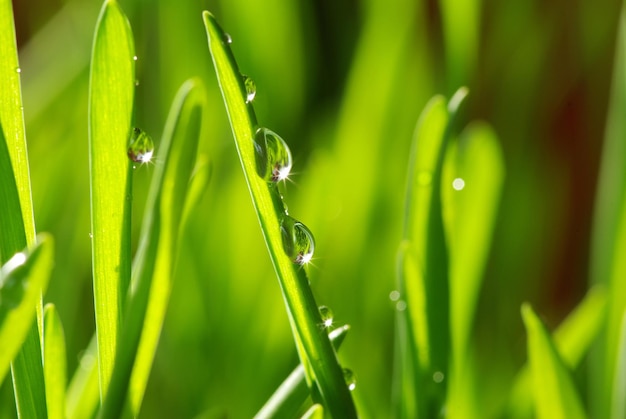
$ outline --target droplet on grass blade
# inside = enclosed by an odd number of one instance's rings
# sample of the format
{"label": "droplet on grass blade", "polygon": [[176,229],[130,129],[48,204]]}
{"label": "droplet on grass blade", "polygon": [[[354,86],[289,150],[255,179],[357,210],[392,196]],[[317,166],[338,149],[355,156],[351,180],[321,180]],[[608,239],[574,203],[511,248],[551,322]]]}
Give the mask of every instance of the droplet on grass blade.
{"label": "droplet on grass blade", "polygon": [[435,371],[433,374],[433,381],[438,384],[442,382],[443,382],[444,378],[445,378],[444,374],[440,371]]}
{"label": "droplet on grass blade", "polygon": [[455,178],[452,183],[453,188],[457,191],[459,191],[463,190],[465,186],[465,182],[464,179],[460,178]]}
{"label": "droplet on grass blade", "polygon": [[344,379],[349,390],[352,391],[355,389],[356,385],[356,378],[354,373],[349,369],[344,367],[343,372]]}
{"label": "droplet on grass blade", "polygon": [[288,216],[286,216],[281,223],[281,234],[283,243],[283,247],[286,253],[294,263],[301,265],[305,265],[309,263],[313,257],[315,246],[313,235],[305,225]]}
{"label": "droplet on grass blade", "polygon": [[331,327],[333,322],[333,313],[331,309],[326,306],[323,305],[319,307],[319,311],[322,321],[324,327],[327,328]]}
{"label": "droplet on grass blade", "polygon": [[227,44],[232,44],[232,38],[229,33],[224,32],[224,42]]}
{"label": "droplet on grass blade", "polygon": [[150,162],[153,156],[154,148],[154,143],[149,135],[139,128],[136,127],[132,129],[128,150],[127,153],[129,158],[134,162],[141,163],[146,163]]}
{"label": "droplet on grass blade", "polygon": [[257,172],[262,178],[269,182],[277,182],[286,179],[289,175],[292,165],[292,157],[288,146],[284,140],[277,134],[266,128],[259,128],[255,134],[254,143],[256,160]]}
{"label": "droplet on grass blade", "polygon": [[253,101],[256,95],[256,85],[254,81],[249,76],[243,75],[242,76],[244,82],[246,93],[246,98],[244,102],[249,103]]}

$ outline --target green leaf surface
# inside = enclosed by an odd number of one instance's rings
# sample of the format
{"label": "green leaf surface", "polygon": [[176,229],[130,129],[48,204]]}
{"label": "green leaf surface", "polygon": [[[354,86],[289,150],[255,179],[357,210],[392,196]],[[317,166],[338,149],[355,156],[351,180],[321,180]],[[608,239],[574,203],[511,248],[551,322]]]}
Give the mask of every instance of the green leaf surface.
{"label": "green leaf surface", "polygon": [[[0,343],[0,382],[5,377],[11,361],[15,358],[32,326],[35,318],[35,307],[42,293],[46,289],[53,263],[54,244],[52,238],[46,235],[40,235],[37,244],[30,249],[17,254],[3,265],[0,277]],[[41,383],[29,381],[32,377],[36,377],[33,372],[37,367],[27,363],[21,366],[28,374],[24,375],[26,385],[36,386],[41,385],[41,392],[35,391],[17,394],[30,396],[23,402],[18,403],[18,410],[21,417],[37,418],[46,416],[45,409],[46,403],[43,391],[43,377]],[[37,355],[41,357],[41,353],[23,357],[17,360],[22,363],[29,359],[38,360]]]}
{"label": "green leaf surface", "polygon": [[66,418],[65,401],[65,393],[67,381],[66,372],[66,349],[65,338],[62,324],[56,308],[53,304],[47,304],[44,310],[44,371],[48,417],[51,419],[61,419]]}
{"label": "green leaf surface", "polygon": [[[306,270],[297,264],[288,256],[284,247],[281,231],[285,231],[285,224],[290,222],[276,184],[268,182],[257,173],[256,154],[253,139],[258,126],[252,104],[245,101],[246,93],[244,83],[224,32],[211,14],[204,11],[203,17],[207,32],[209,47],[244,173],[270,256],[280,283],[301,361],[307,372],[309,381],[316,383],[328,413],[333,417],[351,418],[356,416],[356,410],[334,351],[326,335],[319,333],[319,326],[322,322],[307,279]],[[313,376],[309,375],[307,366],[313,371]]]}
{"label": "green leaf surface", "polygon": [[130,406],[133,416],[137,415],[143,398],[171,292],[179,234],[191,178],[195,165],[203,110],[205,103],[205,92],[198,80],[190,80],[182,86],[174,102],[165,128],[158,159],[163,162],[155,170],[141,233],[142,238],[133,267],[133,284],[120,340],[110,389],[105,399],[101,417],[120,417],[127,389],[130,384]]}
{"label": "green leaf surface", "polygon": [[92,256],[96,326],[98,341],[98,356],[100,391],[103,396],[106,392],[112,371],[123,303],[130,279],[130,173],[132,167],[127,156],[135,84],[134,55],[134,45],[130,26],[124,14],[115,0],[105,0],[96,27],[91,63],[89,101],[89,150],[91,193]]}
{"label": "green leaf surface", "polygon": [[314,404],[308,409],[302,417],[302,419],[323,419],[324,417],[324,409],[322,405],[318,404]]}
{"label": "green leaf surface", "polygon": [[586,417],[581,400],[576,390],[571,374],[557,350],[554,343],[545,326],[535,313],[529,304],[524,304],[521,309],[528,336],[528,355],[533,378],[533,387],[535,398],[536,416],[541,419],[573,419]]}
{"label": "green leaf surface", "polygon": [[97,340],[95,334],[80,359],[79,364],[68,386],[66,399],[67,415],[68,419],[73,419],[94,418],[100,402],[97,360]]}
{"label": "green leaf surface", "polygon": [[626,309],[622,317],[621,331],[619,343],[617,350],[616,369],[615,367],[613,386],[613,395],[611,410],[611,419],[622,419],[626,417],[626,389]]}

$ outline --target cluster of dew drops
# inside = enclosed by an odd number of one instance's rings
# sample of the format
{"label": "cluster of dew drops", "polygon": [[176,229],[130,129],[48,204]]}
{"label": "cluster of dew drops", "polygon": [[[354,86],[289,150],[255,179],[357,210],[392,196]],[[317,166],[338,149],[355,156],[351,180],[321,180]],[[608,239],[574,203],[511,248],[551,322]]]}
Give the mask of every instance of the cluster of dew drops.
{"label": "cluster of dew drops", "polygon": [[[279,182],[287,180],[290,174],[293,162],[291,152],[287,144],[278,134],[267,128],[259,127],[254,134],[253,143],[255,154],[255,162],[257,174],[275,189]],[[314,237],[310,230],[302,223],[289,216],[286,210],[281,216],[280,225],[283,248],[285,252],[296,265],[304,266],[311,262],[315,248]],[[241,77],[245,91],[244,96],[245,104],[251,104],[257,93],[256,86],[252,78],[242,73]],[[333,314],[330,308],[320,305],[319,312],[322,321],[321,328],[328,329],[333,326]],[[354,373],[345,367],[342,371],[349,390],[353,390],[356,385],[356,379]],[[224,32],[224,43],[228,45],[232,44],[232,37]]]}

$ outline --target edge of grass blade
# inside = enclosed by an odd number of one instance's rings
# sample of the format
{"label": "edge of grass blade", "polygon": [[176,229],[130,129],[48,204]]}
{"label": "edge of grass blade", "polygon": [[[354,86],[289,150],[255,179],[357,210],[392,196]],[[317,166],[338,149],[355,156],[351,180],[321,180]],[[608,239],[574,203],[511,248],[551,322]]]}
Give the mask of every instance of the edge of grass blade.
{"label": "edge of grass blade", "polygon": [[626,394],[626,311],[625,309],[622,318],[621,330],[618,349],[617,352],[616,366],[614,374],[611,414],[611,419],[623,419],[626,415],[626,397],[623,396]]}
{"label": "edge of grass blade", "polygon": [[[321,318],[311,290],[309,286],[306,271],[292,262],[285,252],[281,235],[281,218],[285,218],[285,208],[276,185],[271,186],[257,174],[253,141],[255,131],[257,124],[253,106],[245,101],[246,96],[242,78],[224,32],[211,14],[205,11],[202,16],[206,28],[209,47],[239,156],[255,210],[257,214],[263,235],[280,284],[301,361],[305,368],[309,382],[315,382],[323,400],[327,411],[331,416],[349,418],[356,417],[356,409],[335,353],[326,334],[320,334]],[[314,397],[316,391],[314,386],[312,390]],[[307,366],[313,371],[312,377]]]}
{"label": "edge of grass blade", "polygon": [[302,419],[323,419],[324,417],[324,409],[322,405],[320,404],[314,404],[307,410],[301,418]]}
{"label": "edge of grass blade", "polygon": [[97,360],[97,339],[95,333],[92,338],[79,361],[79,364],[68,386],[66,394],[66,406],[68,419],[73,419],[94,418],[100,402]]}
{"label": "edge of grass blade", "polygon": [[527,302],[521,306],[522,317],[528,334],[528,356],[533,378],[533,385],[537,418],[543,419],[574,419],[586,417],[583,406],[572,379],[571,374],[557,350],[554,343],[545,326]]}
{"label": "edge of grass blade", "polygon": [[66,417],[66,411],[65,404],[66,398],[65,394],[67,381],[66,372],[66,349],[65,338],[62,323],[54,304],[47,304],[44,309],[44,372],[46,396],[46,400],[49,419],[62,419]]}
{"label": "edge of grass blade", "polygon": [[[595,286],[589,290],[585,297],[576,307],[562,322],[554,332],[552,338],[560,356],[568,367],[573,369],[578,366],[600,333],[605,322],[608,297],[605,287]],[[531,371],[527,363],[519,372],[515,380],[511,394],[504,412],[504,417],[521,418],[531,417],[533,408],[533,389]]]}
{"label": "edge of grass blade", "polygon": [[[9,365],[22,346],[26,336],[30,333],[35,316],[34,308],[47,286],[53,263],[54,241],[50,236],[43,234],[37,237],[37,243],[30,248],[17,254],[3,265],[0,277],[0,301],[0,343],[0,375],[5,375]],[[45,409],[46,405],[45,396],[41,401],[38,397],[38,393],[26,393],[32,397],[17,404],[20,417],[45,417],[46,413]],[[16,294],[14,302],[8,297],[7,292],[9,285]],[[37,385],[28,380],[32,375],[25,375],[25,384]],[[15,305],[12,309],[8,304]],[[23,367],[29,369],[28,364]],[[38,354],[31,354],[33,357]],[[23,394],[18,392],[18,396]]]}
{"label": "edge of grass blade", "polygon": [[[295,417],[298,411],[302,406],[309,394],[309,392],[305,378],[305,373],[304,368],[300,363],[292,372],[281,384],[264,405],[254,417],[256,419],[282,418],[285,417]],[[338,350],[343,342],[350,328],[348,324],[331,331],[328,335],[335,350]]]}
{"label": "edge of grass blade", "polygon": [[104,0],[95,31],[90,72],[89,93],[89,148],[91,207],[92,259],[95,314],[98,345],[99,380],[101,397],[106,394],[114,363],[116,345],[124,302],[130,278],[130,191],[132,166],[127,154],[135,85],[134,52],[132,33],[128,20],[115,0]]}
{"label": "edge of grass blade", "polygon": [[118,345],[115,364],[109,390],[105,397],[100,416],[104,418],[120,416],[126,402],[133,416],[138,415],[164,320],[172,285],[177,245],[185,204],[199,144],[202,115],[205,101],[204,89],[198,80],[190,80],[181,87],[175,99],[168,117],[159,152],[159,159],[164,162],[155,169],[141,233],[141,240],[133,268],[133,280],[124,323]]}

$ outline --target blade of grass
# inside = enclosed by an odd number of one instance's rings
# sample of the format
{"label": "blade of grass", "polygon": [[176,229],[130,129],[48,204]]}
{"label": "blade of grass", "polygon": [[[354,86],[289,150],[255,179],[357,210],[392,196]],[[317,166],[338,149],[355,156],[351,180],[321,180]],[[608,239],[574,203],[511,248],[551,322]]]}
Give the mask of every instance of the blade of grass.
{"label": "blade of grass", "polygon": [[133,268],[133,285],[121,337],[119,342],[110,389],[106,396],[100,417],[120,417],[127,391],[130,385],[130,408],[133,415],[137,417],[145,389],[161,330],[171,290],[179,232],[191,176],[195,163],[200,135],[200,127],[205,99],[204,89],[197,80],[190,80],[182,86],[173,104],[164,132],[158,159],[164,163],[156,167],[147,204],[141,235],[142,239]]}
{"label": "blade of grass", "polygon": [[46,392],[46,399],[49,419],[62,419],[66,417],[65,400],[65,391],[67,382],[66,375],[66,351],[65,338],[62,323],[54,305],[52,304],[47,304],[44,310],[44,372]]}
{"label": "blade of grass", "polygon": [[130,278],[130,187],[132,166],[126,154],[129,140],[135,81],[134,66],[134,47],[130,25],[116,0],[106,0],[102,7],[95,32],[90,75],[89,110],[89,153],[90,161],[92,250],[95,312],[98,352],[99,378],[101,397],[106,394],[112,371],[123,303]]}
{"label": "blade of grass", "polygon": [[[15,219],[20,218],[19,223],[13,224],[13,228],[19,228],[23,231],[3,230],[2,241],[13,241],[14,246],[8,253],[6,247],[0,245],[0,260],[5,261],[15,253],[26,247],[34,245],[35,235],[35,227],[31,193],[26,141],[23,117],[19,67],[12,4],[11,0],[0,0],[0,126],[3,131],[2,143],[6,141],[6,148],[10,156],[10,161],[13,168],[13,180],[17,188],[18,201],[21,212],[7,215]],[[32,305],[36,310],[37,323],[32,325],[21,350],[14,360],[12,366],[14,388],[18,411],[21,415],[28,413],[28,417],[39,418],[45,417],[45,395],[41,347],[42,307],[41,298]],[[12,204],[8,203],[13,212]]]}
{"label": "blade of grass", "polygon": [[611,419],[622,419],[626,417],[626,397],[623,396],[626,394],[626,311],[625,309],[622,319],[620,339],[617,354],[616,366],[614,374],[613,391],[613,397],[611,409]]}
{"label": "blade of grass", "polygon": [[67,409],[67,418],[72,419],[94,418],[100,401],[99,396],[99,386],[97,362],[97,342],[96,335],[94,335],[79,361],[79,365],[68,386],[66,403]]}
{"label": "blade of grass", "polygon": [[[41,295],[46,289],[52,267],[54,246],[52,238],[46,235],[40,235],[36,244],[29,249],[17,254],[3,266],[0,276],[0,343],[0,377],[4,377],[8,369],[9,363],[14,359],[31,328],[35,317],[35,306]],[[18,401],[18,412],[21,417],[35,418],[46,416],[46,401],[35,398],[39,394],[35,392],[17,393],[18,398],[21,394],[31,395],[29,399]],[[33,376],[29,374],[24,376],[26,384],[37,385],[27,379]],[[31,354],[36,360],[36,354]]]}
{"label": "blade of grass", "polygon": [[521,309],[528,336],[528,353],[530,366],[532,371],[536,412],[538,419],[573,419],[586,417],[583,407],[570,374],[563,360],[559,355],[554,343],[548,332],[529,304],[524,304]]}
{"label": "blade of grass", "polygon": [[[579,365],[600,333],[605,321],[608,296],[605,289],[599,285],[589,291],[583,300],[563,321],[553,333],[552,338],[560,356],[569,368],[574,369]],[[529,418],[533,416],[533,386],[530,368],[526,364],[519,372],[514,384],[510,399],[503,417],[512,418]]]}
{"label": "blade of grass", "polygon": [[460,141],[451,143],[447,154],[442,185],[442,193],[444,220],[450,256],[450,317],[452,358],[447,413],[453,417],[472,417],[473,408],[471,395],[468,389],[475,387],[464,367],[468,361],[467,357],[475,309],[490,248],[492,233],[494,227],[504,175],[504,168],[502,154],[495,134],[488,125],[480,123],[474,123],[461,132]]}
{"label": "blade of grass", "polygon": [[224,100],[243,170],[271,259],[278,277],[284,297],[294,336],[302,364],[311,367],[315,376],[307,378],[312,382],[316,382],[328,413],[333,417],[356,418],[356,410],[335,353],[326,334],[320,334],[319,326],[322,322],[308,280],[305,269],[294,263],[284,250],[281,234],[281,222],[285,217],[285,208],[276,185],[268,183],[257,174],[255,150],[253,140],[257,124],[253,107],[245,102],[246,94],[242,78],[224,32],[214,18],[209,12],[204,12],[203,17],[207,32],[209,47]]}
{"label": "blade of grass", "polygon": [[[304,367],[300,364],[283,382],[266,403],[255,416],[255,419],[294,417],[305,401],[309,394],[305,376]],[[345,325],[330,332],[328,335],[335,350],[339,349],[349,330],[349,326]]]}
{"label": "blade of grass", "polygon": [[324,417],[324,409],[322,405],[318,404],[314,404],[309,408],[301,418],[304,419],[323,419]]}

